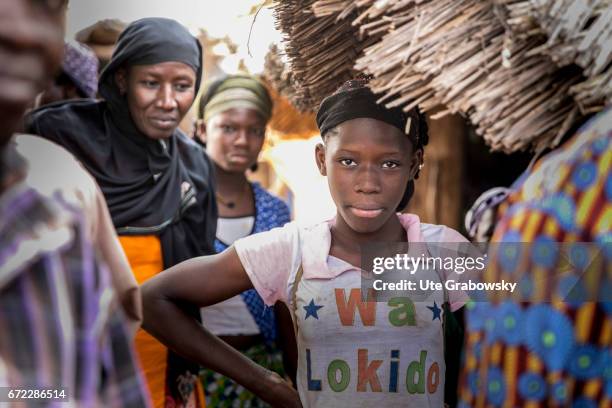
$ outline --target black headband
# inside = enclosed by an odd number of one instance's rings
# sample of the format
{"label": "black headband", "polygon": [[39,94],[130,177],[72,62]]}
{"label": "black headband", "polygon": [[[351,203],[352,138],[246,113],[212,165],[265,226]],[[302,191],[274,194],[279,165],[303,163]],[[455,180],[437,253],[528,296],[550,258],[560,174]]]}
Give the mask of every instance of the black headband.
{"label": "black headband", "polygon": [[[406,113],[400,108],[387,108],[383,105],[377,103],[377,98],[371,90],[362,79],[347,81],[339,91],[323,100],[316,117],[317,125],[320,130],[321,136],[325,135],[328,131],[346,121],[358,118],[372,118],[390,124],[405,134],[409,118],[411,120],[407,135],[412,141],[416,149],[423,149],[428,142],[427,122],[419,114],[418,107]],[[414,192],[414,180],[409,180],[401,200],[396,211],[401,211],[406,207]]]}
{"label": "black headband", "polygon": [[[321,135],[325,135],[328,131],[346,121],[358,118],[370,118],[382,121],[391,125],[399,129],[402,133],[406,133],[406,127],[408,120],[412,115],[403,111],[401,108],[387,108],[382,105],[377,103],[377,98],[369,87],[363,86],[359,87],[340,91],[324,99],[317,114],[316,119]],[[418,147],[417,120],[412,120],[408,134]]]}

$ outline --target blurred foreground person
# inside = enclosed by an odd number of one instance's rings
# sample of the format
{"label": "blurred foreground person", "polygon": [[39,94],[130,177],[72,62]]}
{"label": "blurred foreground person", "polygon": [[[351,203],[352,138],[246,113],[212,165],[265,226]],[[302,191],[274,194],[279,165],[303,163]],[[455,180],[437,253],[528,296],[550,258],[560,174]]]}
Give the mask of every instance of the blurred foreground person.
{"label": "blurred foreground person", "polygon": [[[14,389],[51,390],[46,396],[59,401],[69,401],[76,406],[147,407],[147,400],[143,382],[137,370],[124,317],[107,266],[99,260],[90,240],[89,225],[79,207],[58,194],[52,197],[29,184],[33,171],[27,159],[18,153],[15,143],[11,140],[24,112],[59,66],[62,54],[61,22],[66,5],[64,1],[5,0],[0,3],[0,198],[0,329],[2,333],[0,344],[0,386]],[[26,406],[41,406],[39,400],[22,400]],[[54,178],[53,168],[49,168],[47,175],[50,181]]]}
{"label": "blurred foreground person", "polygon": [[[202,51],[197,39],[176,21],[162,18],[146,18],[132,23],[122,32],[110,62],[101,75],[99,89],[103,101],[81,100],[51,105],[32,112],[28,122],[29,130],[61,145],[76,156],[97,181],[108,204],[113,223],[137,280],[142,283],[165,269],[190,258],[213,253],[217,214],[210,163],[201,148],[177,128],[191,106],[199,89],[202,72]],[[170,351],[150,335],[141,330],[136,336],[136,348],[156,407],[204,406],[204,397],[198,377],[199,367]],[[199,318],[199,308],[187,307],[189,314]]]}
{"label": "blurred foreground person", "polygon": [[568,141],[541,159],[512,186],[506,203],[500,207],[501,216],[493,234],[490,268],[486,280],[490,282],[509,281],[518,283],[519,299],[496,299],[496,303],[474,302],[467,306],[466,358],[463,367],[460,407],[520,406],[539,407],[611,407],[612,400],[612,110],[608,109],[591,120]]}

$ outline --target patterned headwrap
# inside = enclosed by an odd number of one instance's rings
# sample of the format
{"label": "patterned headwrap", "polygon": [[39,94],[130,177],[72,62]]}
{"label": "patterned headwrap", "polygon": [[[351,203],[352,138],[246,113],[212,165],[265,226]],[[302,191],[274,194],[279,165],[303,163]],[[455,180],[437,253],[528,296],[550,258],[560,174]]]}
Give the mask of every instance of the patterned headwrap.
{"label": "patterned headwrap", "polygon": [[92,98],[96,98],[98,87],[98,68],[99,62],[93,50],[83,44],[76,42],[65,42],[64,49],[64,56],[62,64],[62,70],[70,79],[78,89],[85,97]]}
{"label": "patterned headwrap", "polygon": [[208,85],[200,103],[200,118],[206,122],[208,119],[217,114],[232,108],[247,108],[255,110],[266,122],[271,118],[273,103],[269,94],[266,88],[259,80],[254,77],[245,75],[231,75],[222,79],[215,81]]}

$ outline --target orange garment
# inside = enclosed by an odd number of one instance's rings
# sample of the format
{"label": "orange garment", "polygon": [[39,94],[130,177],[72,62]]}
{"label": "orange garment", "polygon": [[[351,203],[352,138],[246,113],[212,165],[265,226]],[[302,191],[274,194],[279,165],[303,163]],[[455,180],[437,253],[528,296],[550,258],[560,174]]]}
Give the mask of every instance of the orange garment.
{"label": "orange garment", "polygon": [[[135,348],[148,385],[154,407],[161,408],[165,407],[166,374],[168,350],[164,345],[141,328],[135,335]],[[163,270],[163,262],[161,244],[158,236],[119,236],[120,242],[127,256],[134,275],[140,285]],[[191,406],[204,408],[205,404],[203,391],[198,381],[196,394],[199,401],[192,401]]]}

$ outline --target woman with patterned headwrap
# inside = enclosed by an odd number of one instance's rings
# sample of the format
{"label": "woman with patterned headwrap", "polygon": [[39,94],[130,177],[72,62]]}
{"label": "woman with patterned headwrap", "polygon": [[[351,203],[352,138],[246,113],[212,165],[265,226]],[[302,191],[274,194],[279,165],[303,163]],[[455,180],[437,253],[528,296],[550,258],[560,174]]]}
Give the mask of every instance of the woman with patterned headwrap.
{"label": "woman with patterned headwrap", "polygon": [[[264,142],[266,126],[272,114],[272,101],[264,85],[255,78],[241,75],[233,75],[218,80],[210,84],[202,98],[199,112],[198,135],[214,165],[217,189],[216,199],[219,210],[215,248],[218,252],[222,252],[236,240],[252,234],[279,227],[290,221],[289,212],[286,204],[263,189],[258,183],[247,181],[246,172],[255,167]],[[282,373],[282,360],[280,351],[275,347],[276,333],[276,321],[273,309],[265,306],[263,301],[256,291],[251,289],[218,304],[202,308],[202,318],[212,332],[256,362],[271,370]],[[230,379],[210,370],[203,370],[202,377],[205,386],[207,406],[212,407],[258,407],[266,404],[243,387],[239,386]]]}

